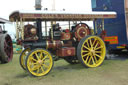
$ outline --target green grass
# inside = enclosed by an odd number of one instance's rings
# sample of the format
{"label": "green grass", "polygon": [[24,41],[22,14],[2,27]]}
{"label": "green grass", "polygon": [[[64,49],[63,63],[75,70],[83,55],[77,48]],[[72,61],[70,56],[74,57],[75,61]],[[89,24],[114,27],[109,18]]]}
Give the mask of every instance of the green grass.
{"label": "green grass", "polygon": [[61,60],[54,62],[54,66],[51,72],[47,75],[43,77],[33,77],[31,76],[20,67],[19,62],[19,54],[15,54],[13,59],[12,62],[11,62],[7,64],[0,64],[0,85],[127,85],[128,83],[128,60],[123,61],[121,60],[105,60],[102,66],[95,68],[85,68],[80,64],[75,65],[71,65],[66,62],[63,60]]}

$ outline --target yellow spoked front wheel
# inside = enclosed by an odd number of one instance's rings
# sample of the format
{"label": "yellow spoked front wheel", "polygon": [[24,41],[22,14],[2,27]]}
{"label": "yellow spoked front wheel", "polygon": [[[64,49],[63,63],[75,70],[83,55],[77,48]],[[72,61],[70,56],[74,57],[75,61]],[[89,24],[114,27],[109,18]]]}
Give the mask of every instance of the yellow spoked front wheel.
{"label": "yellow spoked front wheel", "polygon": [[31,75],[36,76],[43,76],[49,73],[51,70],[53,66],[53,59],[51,54],[49,54],[51,53],[44,49],[34,49],[36,50],[32,50],[28,55],[26,59],[26,60],[25,64],[28,71]]}
{"label": "yellow spoked front wheel", "polygon": [[103,62],[105,58],[106,52],[106,47],[104,42],[100,37],[96,36],[88,36],[84,38],[79,42],[77,50],[77,56],[81,63],[86,67],[96,67],[100,66]]}
{"label": "yellow spoked front wheel", "polygon": [[29,52],[31,51],[30,48],[25,48],[20,55],[19,60],[21,67],[25,70],[26,70],[25,61],[26,58]]}

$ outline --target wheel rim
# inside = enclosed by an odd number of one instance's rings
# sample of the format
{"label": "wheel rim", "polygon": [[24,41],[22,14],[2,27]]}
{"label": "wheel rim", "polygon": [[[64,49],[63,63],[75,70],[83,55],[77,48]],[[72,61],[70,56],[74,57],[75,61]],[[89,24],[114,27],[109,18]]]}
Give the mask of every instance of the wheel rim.
{"label": "wheel rim", "polygon": [[35,50],[37,51],[33,51],[29,56],[28,54],[27,64],[28,65],[26,65],[28,70],[32,75],[37,76],[43,76],[49,73],[52,68],[53,64],[52,56],[51,55],[48,51],[44,50]]}
{"label": "wheel rim", "polygon": [[86,39],[82,45],[81,52],[82,60],[83,60],[85,65],[89,67],[96,67],[102,64],[103,61],[105,57],[106,52],[106,48],[104,43],[102,39],[96,36],[93,36],[89,37]]}
{"label": "wheel rim", "polygon": [[23,69],[26,70],[25,61],[25,60],[27,56],[30,51],[30,48],[27,48],[23,51],[22,52],[20,58],[20,64]]}
{"label": "wheel rim", "polygon": [[8,61],[12,60],[13,54],[13,49],[11,37],[8,35],[5,37],[4,46],[4,50],[7,56]]}

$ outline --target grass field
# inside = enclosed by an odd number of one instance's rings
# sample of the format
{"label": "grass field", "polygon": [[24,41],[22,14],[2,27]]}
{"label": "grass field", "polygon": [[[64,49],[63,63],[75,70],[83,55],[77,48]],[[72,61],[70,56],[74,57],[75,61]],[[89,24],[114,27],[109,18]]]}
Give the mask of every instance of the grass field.
{"label": "grass field", "polygon": [[85,68],[80,64],[75,65],[71,65],[66,62],[63,60],[61,60],[54,62],[54,67],[50,73],[46,76],[42,77],[33,77],[31,76],[20,67],[19,62],[19,54],[15,54],[13,59],[12,62],[11,62],[7,64],[0,64],[0,85],[128,85],[128,60],[105,60],[105,61],[102,66],[95,68]]}

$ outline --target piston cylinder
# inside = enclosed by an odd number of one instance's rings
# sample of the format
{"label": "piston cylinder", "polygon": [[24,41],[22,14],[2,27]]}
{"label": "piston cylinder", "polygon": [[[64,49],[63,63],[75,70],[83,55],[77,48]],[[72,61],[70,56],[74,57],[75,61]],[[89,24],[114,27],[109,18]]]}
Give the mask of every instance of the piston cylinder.
{"label": "piston cylinder", "polygon": [[56,49],[62,47],[64,45],[63,42],[64,41],[60,41],[57,40],[53,41],[46,41],[47,49],[50,48]]}

